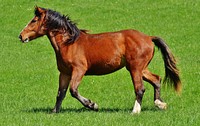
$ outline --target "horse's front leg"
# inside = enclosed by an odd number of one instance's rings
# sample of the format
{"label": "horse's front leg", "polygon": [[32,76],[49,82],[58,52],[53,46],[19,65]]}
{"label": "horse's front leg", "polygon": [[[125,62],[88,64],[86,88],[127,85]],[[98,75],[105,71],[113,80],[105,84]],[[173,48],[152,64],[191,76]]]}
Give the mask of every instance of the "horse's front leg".
{"label": "horse's front leg", "polygon": [[52,112],[57,113],[60,111],[60,106],[61,108],[62,101],[65,97],[67,89],[68,89],[69,83],[71,79],[71,76],[66,75],[62,73],[60,73],[59,78],[59,85],[58,94],[56,99],[56,103],[54,108]]}
{"label": "horse's front leg", "polygon": [[73,97],[80,101],[84,106],[92,110],[98,111],[98,105],[90,100],[82,96],[78,93],[78,87],[85,73],[86,72],[80,69],[74,69],[72,73],[72,76],[70,84],[70,92],[72,96]]}

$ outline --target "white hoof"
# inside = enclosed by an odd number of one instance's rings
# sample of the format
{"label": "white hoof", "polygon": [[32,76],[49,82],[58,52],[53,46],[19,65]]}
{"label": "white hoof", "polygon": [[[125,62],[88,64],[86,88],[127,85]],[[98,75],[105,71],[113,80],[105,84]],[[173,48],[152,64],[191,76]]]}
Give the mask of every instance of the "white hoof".
{"label": "white hoof", "polygon": [[156,99],[154,102],[156,107],[157,106],[159,109],[163,109],[163,110],[167,109],[167,104],[163,102],[159,101],[161,100]]}
{"label": "white hoof", "polygon": [[136,99],[135,103],[134,108],[132,112],[132,114],[139,114],[141,111],[141,106],[137,101]]}
{"label": "white hoof", "polygon": [[95,102],[94,107],[94,111],[98,111],[98,106]]}

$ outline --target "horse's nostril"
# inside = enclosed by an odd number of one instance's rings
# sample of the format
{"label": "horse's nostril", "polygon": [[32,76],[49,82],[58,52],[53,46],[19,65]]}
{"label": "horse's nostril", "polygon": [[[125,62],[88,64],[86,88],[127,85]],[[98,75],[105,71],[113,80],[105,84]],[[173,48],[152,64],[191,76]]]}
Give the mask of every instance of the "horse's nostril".
{"label": "horse's nostril", "polygon": [[22,40],[22,36],[20,35],[19,34],[19,39]]}
{"label": "horse's nostril", "polygon": [[27,43],[28,41],[29,43],[29,38],[27,38],[23,41]]}

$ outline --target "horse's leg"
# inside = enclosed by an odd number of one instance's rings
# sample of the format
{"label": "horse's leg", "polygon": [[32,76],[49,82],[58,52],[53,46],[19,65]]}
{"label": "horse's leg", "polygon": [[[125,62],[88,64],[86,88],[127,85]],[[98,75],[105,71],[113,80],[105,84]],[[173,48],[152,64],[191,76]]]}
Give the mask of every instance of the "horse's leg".
{"label": "horse's leg", "polygon": [[167,105],[167,104],[162,101],[160,97],[160,91],[161,79],[158,75],[152,74],[147,68],[144,72],[143,70],[143,79],[151,84],[154,88],[154,100],[155,106],[156,106],[161,109],[166,109]]}
{"label": "horse's leg", "polygon": [[64,74],[60,73],[59,78],[59,86],[58,93],[55,106],[53,110],[54,114],[55,113],[59,112],[62,102],[63,99],[65,98],[66,92],[68,88],[68,87],[71,77]]}
{"label": "horse's leg", "polygon": [[145,90],[142,80],[142,74],[141,70],[136,70],[135,68],[132,70],[130,70],[131,75],[134,86],[136,97],[136,99],[134,107],[132,113],[135,114],[140,113],[141,111],[141,106],[143,95],[145,91]]}
{"label": "horse's leg", "polygon": [[70,86],[70,92],[72,96],[73,97],[80,101],[84,106],[92,110],[98,111],[98,105],[90,100],[86,98],[85,98],[78,93],[78,87],[80,83],[83,76],[84,76],[85,72],[81,71],[83,70],[74,69],[72,73],[72,76]]}

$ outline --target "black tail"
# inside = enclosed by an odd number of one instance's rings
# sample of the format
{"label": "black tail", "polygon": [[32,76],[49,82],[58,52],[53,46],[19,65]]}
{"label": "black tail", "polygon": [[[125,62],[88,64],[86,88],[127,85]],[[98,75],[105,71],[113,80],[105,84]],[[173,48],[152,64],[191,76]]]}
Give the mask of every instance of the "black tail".
{"label": "black tail", "polygon": [[177,92],[180,92],[181,90],[181,83],[179,75],[179,70],[178,70],[176,65],[176,61],[173,55],[166,44],[161,38],[157,37],[152,37],[152,40],[156,46],[160,49],[163,57],[165,68],[165,74],[164,83],[168,82],[172,84],[173,84],[174,87]]}

